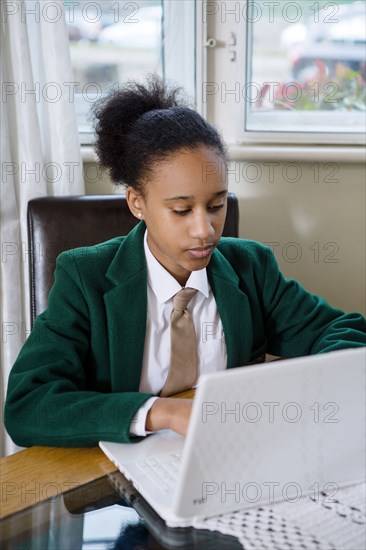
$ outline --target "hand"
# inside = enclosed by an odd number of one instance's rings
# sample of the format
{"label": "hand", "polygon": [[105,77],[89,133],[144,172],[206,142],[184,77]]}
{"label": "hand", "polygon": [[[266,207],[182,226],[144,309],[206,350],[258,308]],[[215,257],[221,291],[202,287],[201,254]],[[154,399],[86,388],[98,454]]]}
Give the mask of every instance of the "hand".
{"label": "hand", "polygon": [[163,429],[171,429],[181,435],[185,436],[187,432],[190,417],[192,408],[193,400],[189,399],[167,398],[159,398],[154,403],[147,415],[146,422],[146,431],[157,431]]}

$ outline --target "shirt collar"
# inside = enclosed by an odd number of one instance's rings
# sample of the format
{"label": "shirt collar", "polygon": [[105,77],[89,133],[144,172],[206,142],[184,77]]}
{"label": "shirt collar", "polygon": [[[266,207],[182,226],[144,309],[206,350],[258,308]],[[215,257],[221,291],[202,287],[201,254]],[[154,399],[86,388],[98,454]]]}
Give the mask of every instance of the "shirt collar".
{"label": "shirt collar", "polygon": [[[182,287],[170,273],[159,263],[150,250],[147,241],[147,229],[144,236],[144,248],[146,260],[148,277],[147,276],[148,283],[156,296],[158,302],[163,303],[172,298]],[[200,292],[207,298],[210,290],[207,275],[206,268],[196,271],[192,271],[187,281],[185,286],[196,289]]]}

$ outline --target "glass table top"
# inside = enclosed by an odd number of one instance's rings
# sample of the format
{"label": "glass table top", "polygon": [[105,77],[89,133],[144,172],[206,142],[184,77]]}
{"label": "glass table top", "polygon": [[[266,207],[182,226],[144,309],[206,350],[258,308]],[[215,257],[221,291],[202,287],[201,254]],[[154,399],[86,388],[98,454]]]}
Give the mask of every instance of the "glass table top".
{"label": "glass table top", "polygon": [[[233,550],[243,548],[236,538],[209,531],[197,530],[192,528],[176,529],[168,528],[156,513],[145,503],[144,509],[137,510],[121,497],[110,475],[34,505],[0,521],[0,541],[2,550],[107,550],[182,549]],[[120,474],[113,473],[113,480]]]}

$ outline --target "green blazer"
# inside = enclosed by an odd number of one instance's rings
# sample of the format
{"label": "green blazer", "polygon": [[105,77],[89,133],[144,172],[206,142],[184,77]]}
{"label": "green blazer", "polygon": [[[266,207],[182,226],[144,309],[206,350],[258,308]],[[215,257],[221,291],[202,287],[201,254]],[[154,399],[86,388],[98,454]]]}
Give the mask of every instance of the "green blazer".
{"label": "green blazer", "polygon": [[[143,244],[145,222],[141,222],[125,237],[119,237],[96,246],[76,249],[62,253],[57,260],[54,285],[50,293],[47,310],[37,317],[34,328],[24,345],[10,374],[5,411],[5,424],[10,435],[18,445],[92,446],[103,440],[126,442],[134,440],[129,434],[131,422],[138,409],[152,395],[138,392],[142,366],[147,310],[147,272]],[[223,325],[227,349],[227,367],[232,368],[253,362],[265,352],[282,356],[299,356],[346,348],[366,345],[366,321],[359,313],[346,314],[329,306],[324,300],[309,293],[298,283],[284,278],[270,249],[253,241],[222,237],[207,267],[208,277]]]}

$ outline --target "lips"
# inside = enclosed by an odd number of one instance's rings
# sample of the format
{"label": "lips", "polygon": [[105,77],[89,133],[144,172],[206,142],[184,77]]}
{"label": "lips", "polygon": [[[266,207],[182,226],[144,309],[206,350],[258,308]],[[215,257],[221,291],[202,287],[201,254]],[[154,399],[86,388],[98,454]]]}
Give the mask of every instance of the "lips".
{"label": "lips", "polygon": [[197,258],[204,258],[211,254],[213,251],[215,246],[216,245],[212,244],[205,247],[199,247],[193,248],[188,250],[188,252],[192,257]]}

